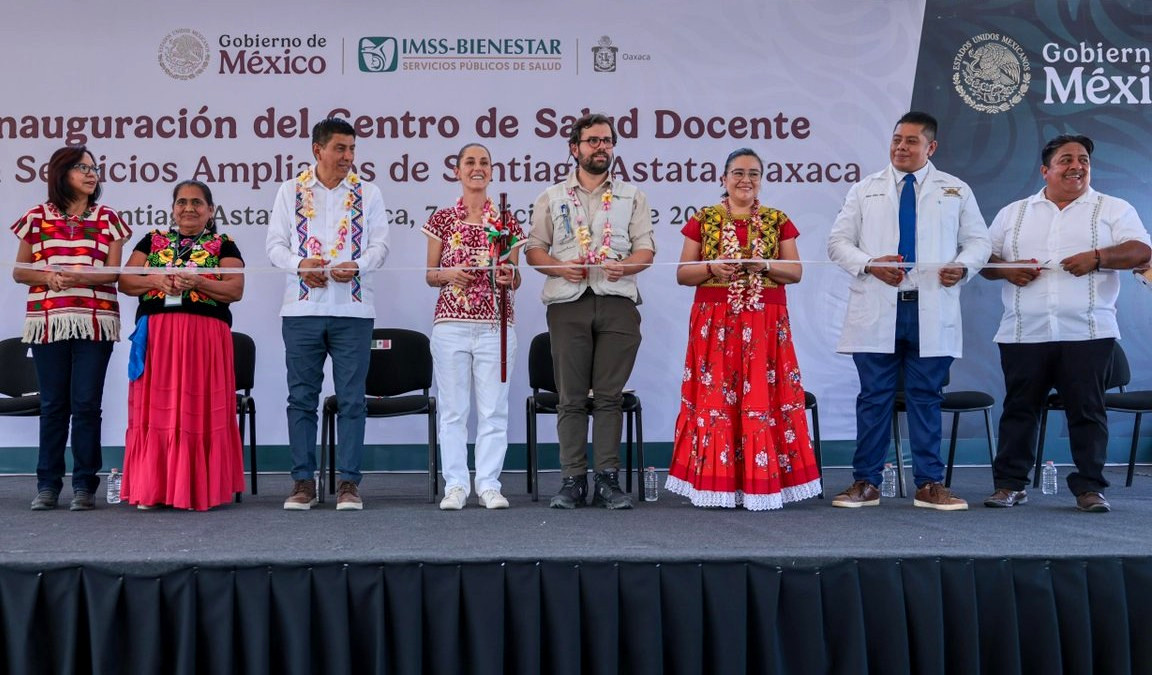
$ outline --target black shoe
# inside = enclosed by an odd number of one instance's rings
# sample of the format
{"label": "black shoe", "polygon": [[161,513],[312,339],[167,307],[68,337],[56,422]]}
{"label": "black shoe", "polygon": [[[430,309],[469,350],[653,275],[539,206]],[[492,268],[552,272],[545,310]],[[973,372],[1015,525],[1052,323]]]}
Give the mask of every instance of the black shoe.
{"label": "black shoe", "polygon": [[70,505],[70,511],[86,511],[95,509],[95,499],[92,492],[84,490],[76,490]]}
{"label": "black shoe", "polygon": [[588,490],[587,475],[565,476],[560,491],[551,499],[550,508],[569,509],[575,509],[585,505]]}
{"label": "black shoe", "polygon": [[631,497],[622,491],[619,485],[617,470],[604,470],[596,473],[594,477],[594,486],[593,506],[602,506],[608,509],[632,509],[633,505]]}
{"label": "black shoe", "polygon": [[31,510],[53,510],[58,506],[59,493],[54,490],[45,490],[41,490],[31,503]]}

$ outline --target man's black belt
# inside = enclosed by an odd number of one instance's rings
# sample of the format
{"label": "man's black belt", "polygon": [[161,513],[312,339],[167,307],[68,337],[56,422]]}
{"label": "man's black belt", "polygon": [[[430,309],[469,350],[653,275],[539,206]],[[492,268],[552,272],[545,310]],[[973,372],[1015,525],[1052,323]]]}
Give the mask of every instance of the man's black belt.
{"label": "man's black belt", "polygon": [[898,291],[898,300],[901,302],[914,302],[918,301],[918,290],[912,290]]}

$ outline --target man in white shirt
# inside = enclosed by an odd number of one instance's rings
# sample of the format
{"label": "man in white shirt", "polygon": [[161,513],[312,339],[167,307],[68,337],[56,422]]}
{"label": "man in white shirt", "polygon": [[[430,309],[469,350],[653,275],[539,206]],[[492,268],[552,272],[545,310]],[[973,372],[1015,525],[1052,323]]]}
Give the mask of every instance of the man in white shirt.
{"label": "man in white shirt", "polygon": [[992,263],[1011,262],[1035,267],[991,268],[981,272],[985,278],[1006,280],[1002,295],[1004,314],[995,341],[999,344],[1006,391],[993,474],[996,491],[984,501],[986,506],[1004,508],[1027,502],[1025,488],[1035,455],[1038,421],[1049,392],[1054,387],[1060,394],[1067,416],[1071,453],[1077,469],[1066,479],[1081,511],[1106,512],[1111,509],[1102,492],[1109,484],[1103,475],[1109,437],[1103,393],[1118,331],[1115,302],[1119,293],[1120,271],[1144,265],[1152,255],[1149,236],[1133,207],[1124,200],[1099,193],[1090,188],[1090,159],[1095,144],[1085,136],[1061,135],[1048,142],[1042,152],[1041,174],[1046,186],[1038,193],[1002,208],[991,226]]}
{"label": "man in white shirt", "polygon": [[388,253],[388,222],[382,197],[376,186],[362,181],[354,171],[355,131],[347,121],[333,117],[317,123],[312,130],[312,147],[316,164],[280,186],[274,205],[265,246],[273,265],[293,272],[287,279],[281,312],[289,391],[287,412],[294,489],[283,505],[286,510],[307,510],[317,503],[315,480],[318,400],[324,378],[324,360],[330,356],[338,406],[336,468],[339,475],[337,510],[361,510],[362,503],[358,490],[365,424],[365,388],[375,311],[371,272],[381,267]]}
{"label": "man in white shirt", "polygon": [[852,354],[862,386],[857,401],[857,448],[853,458],[854,484],[833,499],[832,506],[853,508],[879,505],[882,466],[891,442],[890,433],[895,397],[903,379],[916,490],[914,506],[939,510],[966,510],[968,504],[942,484],[944,464],[940,457],[942,388],[954,358],[961,357],[963,342],[958,288],[986,263],[990,250],[986,226],[970,187],[958,178],[938,170],[929,160],[936,149],[937,120],[923,112],[908,112],[897,123],[890,143],[890,166],[861,180],[850,189],[828,239],[828,256],[854,277],[838,351]]}

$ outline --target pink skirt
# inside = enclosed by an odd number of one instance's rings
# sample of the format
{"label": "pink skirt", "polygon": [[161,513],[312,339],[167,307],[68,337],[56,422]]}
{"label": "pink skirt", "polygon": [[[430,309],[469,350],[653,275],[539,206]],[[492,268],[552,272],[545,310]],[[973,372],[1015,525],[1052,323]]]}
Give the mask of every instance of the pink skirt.
{"label": "pink skirt", "polygon": [[225,321],[186,313],[150,315],[145,369],[141,377],[130,383],[128,421],[121,497],[130,504],[167,505],[181,509],[206,510],[231,500],[244,487],[243,456],[236,412],[235,381],[231,332]]}

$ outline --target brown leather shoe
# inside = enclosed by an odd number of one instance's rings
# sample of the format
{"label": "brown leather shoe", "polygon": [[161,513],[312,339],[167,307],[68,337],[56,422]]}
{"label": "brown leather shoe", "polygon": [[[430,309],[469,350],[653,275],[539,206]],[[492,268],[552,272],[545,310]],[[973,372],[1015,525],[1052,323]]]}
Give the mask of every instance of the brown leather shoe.
{"label": "brown leather shoe", "polygon": [[1018,505],[1026,504],[1028,501],[1026,490],[1015,491],[1005,488],[998,488],[993,494],[986,498],[983,503],[986,507],[995,508],[1009,508]]}
{"label": "brown leather shoe", "polygon": [[1078,510],[1086,512],[1101,513],[1110,512],[1110,505],[1101,492],[1086,492],[1076,497]]}
{"label": "brown leather shoe", "polygon": [[966,501],[958,497],[948,488],[941,483],[935,482],[927,482],[916,491],[913,504],[917,507],[946,511],[968,510],[968,505]]}
{"label": "brown leather shoe", "polygon": [[339,481],[337,491],[337,503],[336,510],[361,510],[363,506],[361,497],[359,496],[357,484],[351,481]]}
{"label": "brown leather shoe", "polygon": [[286,510],[309,510],[318,503],[316,488],[316,481],[306,479],[304,480],[295,480],[292,493],[284,502],[283,507]]}
{"label": "brown leather shoe", "polygon": [[880,493],[877,487],[865,480],[858,480],[845,490],[834,497],[831,505],[835,507],[856,508],[870,506],[878,506],[880,502]]}

